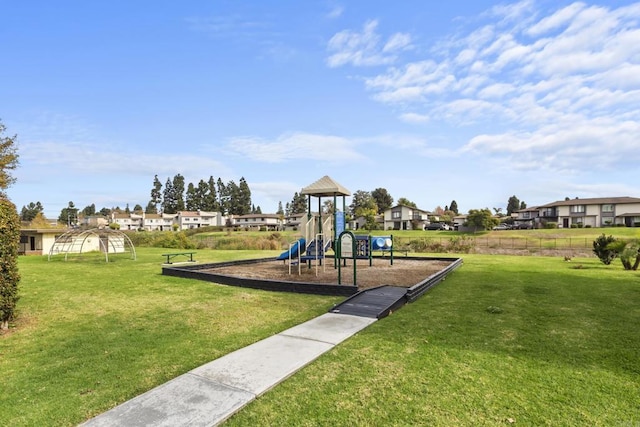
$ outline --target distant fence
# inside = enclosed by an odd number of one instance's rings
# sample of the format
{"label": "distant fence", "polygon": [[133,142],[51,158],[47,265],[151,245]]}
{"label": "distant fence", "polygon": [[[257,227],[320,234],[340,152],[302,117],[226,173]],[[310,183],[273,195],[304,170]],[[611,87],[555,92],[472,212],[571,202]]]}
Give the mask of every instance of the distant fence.
{"label": "distant fence", "polygon": [[444,237],[396,238],[394,242],[398,246],[409,248],[415,252],[465,252],[507,251],[512,250],[536,252],[541,251],[557,251],[566,252],[577,251],[587,254],[593,250],[593,238],[576,237],[558,238],[534,237],[499,237],[477,236],[454,236],[452,237]]}

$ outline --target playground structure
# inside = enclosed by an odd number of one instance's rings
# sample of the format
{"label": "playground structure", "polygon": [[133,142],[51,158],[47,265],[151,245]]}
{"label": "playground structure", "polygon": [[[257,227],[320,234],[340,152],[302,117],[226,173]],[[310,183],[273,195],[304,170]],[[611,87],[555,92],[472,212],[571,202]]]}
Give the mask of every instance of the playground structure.
{"label": "playground structure", "polygon": [[[289,248],[279,255],[276,259],[288,262],[290,275],[293,266],[297,266],[299,276],[302,263],[306,263],[310,268],[314,262],[317,274],[319,266],[325,267],[326,254],[330,249],[337,255],[335,244],[340,236],[345,230],[346,197],[351,195],[350,191],[332,179],[328,175],[324,177],[301,190],[301,194],[308,196],[308,208],[306,222],[301,226],[302,236],[297,241],[290,243]],[[354,259],[367,259],[371,265],[374,252],[379,252],[383,255],[390,254],[390,264],[393,265],[393,236],[384,236],[356,235]],[[323,213],[322,208],[322,197],[333,197],[333,213]],[[316,216],[312,212],[312,197],[317,198],[318,208]],[[342,211],[338,209],[337,203],[340,196],[342,197]],[[335,256],[334,261],[334,268],[338,268],[339,256]]]}
{"label": "playground structure", "polygon": [[105,262],[109,262],[109,254],[113,254],[130,253],[132,261],[136,259],[135,247],[127,235],[117,230],[95,228],[88,230],[71,230],[61,235],[56,239],[49,252],[48,259],[50,261],[52,256],[64,254],[65,262],[70,254],[81,254],[93,252],[100,252],[104,254],[105,258]]}
{"label": "playground structure", "polygon": [[[345,228],[346,197],[351,195],[351,192],[328,176],[324,176],[312,184],[303,188],[300,194],[307,196],[308,202],[307,219],[301,226],[302,237],[290,245],[289,249],[278,256],[277,260],[289,261],[289,268],[291,273],[291,266],[297,264],[299,271],[301,263],[307,263],[310,269],[312,261],[316,265],[316,269],[320,266],[324,267],[326,254],[329,250],[333,250],[333,243]],[[332,198],[333,206],[333,213],[322,213],[322,198]],[[312,198],[317,198],[317,214],[313,215]],[[338,197],[342,197],[342,211],[338,209]]]}

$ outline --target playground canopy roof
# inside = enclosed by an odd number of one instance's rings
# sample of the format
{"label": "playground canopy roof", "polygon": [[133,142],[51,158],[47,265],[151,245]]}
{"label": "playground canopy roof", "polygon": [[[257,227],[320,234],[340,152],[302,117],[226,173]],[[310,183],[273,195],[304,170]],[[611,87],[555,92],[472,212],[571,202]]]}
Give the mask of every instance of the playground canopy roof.
{"label": "playground canopy roof", "polygon": [[308,186],[303,188],[301,192],[302,195],[308,195],[317,197],[336,196],[349,196],[351,195],[350,191],[340,184],[338,183],[328,176],[325,176]]}

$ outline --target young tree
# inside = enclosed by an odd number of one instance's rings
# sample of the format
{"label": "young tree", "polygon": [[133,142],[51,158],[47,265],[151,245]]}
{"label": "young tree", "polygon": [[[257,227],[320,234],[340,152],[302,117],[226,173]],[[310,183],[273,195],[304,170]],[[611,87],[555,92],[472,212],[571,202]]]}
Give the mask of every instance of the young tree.
{"label": "young tree", "polygon": [[239,187],[234,180],[230,180],[226,185],[228,213],[232,215],[241,215],[245,214],[245,213],[240,205],[240,197],[239,195],[240,191]]}
{"label": "young tree", "polygon": [[145,214],[157,214],[157,207],[155,203],[152,202],[154,201],[149,201],[149,202],[144,210]]}
{"label": "young tree", "polygon": [[467,224],[474,227],[477,231],[478,229],[483,230],[491,229],[500,222],[495,218],[493,216],[491,212],[488,208],[483,208],[485,209],[477,210],[473,209],[469,211],[467,218]]}
{"label": "young tree", "polygon": [[69,227],[77,224],[78,220],[78,210],[72,201],[69,201],[68,206],[62,209],[60,214],[58,218],[58,222],[62,223],[66,223]]}
{"label": "young tree", "polygon": [[216,187],[216,182],[212,176],[210,176],[207,185],[207,191],[204,190],[204,187],[201,191],[205,194],[204,201],[204,210],[212,212],[220,211],[221,208],[219,203],[218,194]]}
{"label": "young tree", "polygon": [[196,193],[196,189],[193,184],[194,183],[189,183],[187,187],[185,198],[185,203],[187,211],[194,211],[200,209],[200,204]]}
{"label": "young tree", "polygon": [[177,202],[175,199],[175,194],[172,181],[168,177],[164,187],[163,196],[161,204],[163,214],[164,213],[173,214],[177,213]]}
{"label": "young tree", "polygon": [[278,215],[282,217],[283,215],[284,217],[284,212],[283,208],[282,203],[280,200],[278,203],[278,207],[276,213]]}
{"label": "young tree", "polygon": [[508,199],[507,208],[507,213],[506,211],[507,216],[509,216],[514,212],[520,209],[520,200],[514,195]]}
{"label": "young tree", "polygon": [[19,298],[18,291],[18,287],[20,279],[17,262],[20,237],[20,222],[15,205],[5,198],[0,198],[0,306],[0,329],[6,330],[9,326],[9,322],[14,318],[14,312],[16,304]]}
{"label": "young tree", "polygon": [[303,195],[296,192],[295,193],[291,202],[289,205],[289,210],[288,215],[298,214],[307,212],[307,198]]}
{"label": "young tree", "polygon": [[371,192],[371,196],[372,196],[377,206],[377,213],[382,214],[386,210],[392,207],[394,200],[385,188],[377,188]]}
{"label": "young tree", "polygon": [[31,222],[38,214],[43,212],[43,207],[40,201],[35,203],[31,202],[27,205],[22,207],[20,218],[21,221]]}
{"label": "young tree", "polygon": [[413,202],[407,199],[408,198],[401,197],[398,201],[397,203],[400,205],[406,206],[408,207],[417,208],[417,205]]}
{"label": "young tree", "polygon": [[30,223],[30,227],[38,229],[45,228],[51,228],[51,223],[47,220],[42,212],[39,212]]}
{"label": "young tree", "polygon": [[0,120],[0,196],[4,196],[4,191],[15,182],[15,178],[12,176],[11,171],[15,170],[19,164],[18,159],[17,149],[15,146],[15,142],[17,138],[16,134],[12,137],[7,136],[3,136],[5,132],[6,128]]}
{"label": "young tree", "polygon": [[185,178],[180,174],[176,174],[173,179],[173,187],[174,199],[176,203],[176,212],[185,210],[184,194],[185,192]]}
{"label": "young tree", "polygon": [[205,211],[213,211],[213,209],[208,205],[209,187],[206,181],[205,182],[202,178],[198,183],[197,187],[195,187],[194,196],[195,201],[194,206],[195,209],[199,209]]}
{"label": "young tree", "polygon": [[603,233],[597,239],[593,241],[593,251],[596,256],[600,259],[600,261],[606,265],[609,265],[617,257],[618,253],[609,246],[617,241],[617,239],[611,235],[607,236]]}
{"label": "young tree", "polygon": [[[159,180],[157,175],[154,175],[153,187],[151,191],[151,199],[147,207],[146,213],[158,213],[158,207],[162,202],[162,185]],[[152,205],[155,208],[151,209]]]}
{"label": "young tree", "polygon": [[448,210],[452,211],[456,215],[458,215],[458,206],[456,201],[454,200],[453,199],[450,205]]}
{"label": "young tree", "polygon": [[84,216],[88,216],[95,215],[96,211],[96,209],[95,204],[91,204],[82,209],[82,211],[81,211]]}
{"label": "young tree", "polygon": [[227,189],[225,185],[220,177],[218,177],[216,185],[217,187],[218,204],[220,212],[224,215],[229,214],[229,197]]}
{"label": "young tree", "polygon": [[375,200],[370,192],[362,190],[357,190],[352,196],[352,202],[349,206],[350,212],[353,217],[356,218],[363,216],[363,211],[373,209],[377,214],[378,210],[378,207]]}
{"label": "young tree", "polygon": [[251,200],[251,192],[249,186],[244,177],[241,177],[239,182],[237,195],[238,199],[236,203],[240,211],[239,215],[248,214],[251,210],[252,205]]}

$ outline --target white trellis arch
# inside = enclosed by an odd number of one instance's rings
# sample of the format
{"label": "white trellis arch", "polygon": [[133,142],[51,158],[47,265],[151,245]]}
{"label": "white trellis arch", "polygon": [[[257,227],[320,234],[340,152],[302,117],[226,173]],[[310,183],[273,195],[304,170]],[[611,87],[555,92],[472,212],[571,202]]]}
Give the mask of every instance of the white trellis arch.
{"label": "white trellis arch", "polygon": [[109,261],[109,254],[124,253],[130,252],[131,259],[136,260],[136,255],[135,248],[128,236],[120,231],[106,228],[102,229],[96,228],[88,230],[72,230],[59,236],[55,241],[51,248],[48,257],[49,261],[53,255],[64,255],[66,261],[69,254],[79,254],[98,251],[104,253],[106,262]]}

